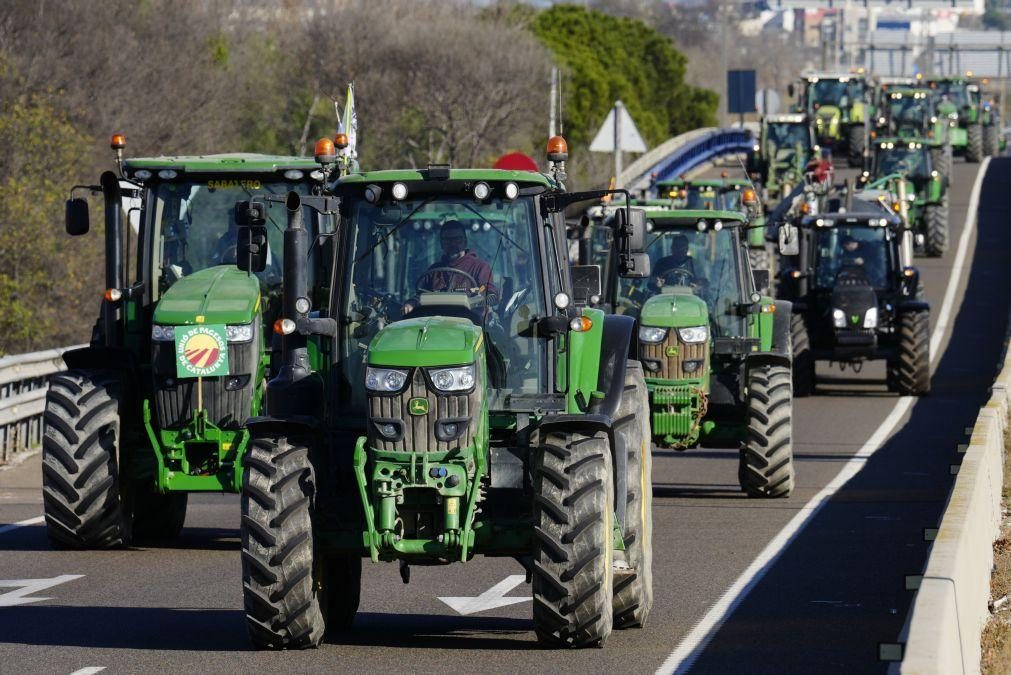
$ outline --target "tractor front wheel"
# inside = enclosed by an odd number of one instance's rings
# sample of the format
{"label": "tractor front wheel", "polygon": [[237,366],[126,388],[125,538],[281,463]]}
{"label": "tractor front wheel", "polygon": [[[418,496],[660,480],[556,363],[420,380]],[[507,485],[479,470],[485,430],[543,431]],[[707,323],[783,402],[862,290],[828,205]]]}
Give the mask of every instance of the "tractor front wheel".
{"label": "tractor front wheel", "polygon": [[815,368],[816,364],[810,342],[809,334],[804,316],[799,313],[793,313],[791,317],[791,335],[793,360],[792,364],[793,374],[793,395],[799,397],[805,397],[813,394],[816,386],[816,375]]}
{"label": "tractor front wheel", "polygon": [[852,125],[847,128],[847,140],[848,162],[850,167],[861,168],[864,162],[864,152],[866,148],[866,134],[863,124],[859,125]]}
{"label": "tractor front wheel", "polygon": [[929,314],[926,310],[901,313],[899,320],[899,341],[897,357],[888,364],[888,377],[889,387],[902,395],[920,396],[929,393],[931,385],[930,378],[930,351]]}
{"label": "tractor front wheel", "polygon": [[533,621],[538,640],[545,646],[567,648],[602,644],[611,633],[613,622],[613,473],[609,441],[603,433],[586,436],[576,433],[547,433],[543,440],[541,461],[534,467],[535,538],[532,585],[533,595]]}
{"label": "tractor front wheel", "polygon": [[939,175],[948,180],[950,185],[952,170],[953,156],[951,144],[945,144],[940,146],[932,147],[930,151],[931,157],[931,162],[934,169],[938,171]]}
{"label": "tractor front wheel", "polygon": [[254,646],[259,649],[284,649],[317,647],[326,631],[322,605],[324,566],[316,561],[311,513],[315,497],[315,478],[307,447],[284,437],[252,439],[246,454],[241,503],[241,548],[244,603],[248,633]]}
{"label": "tractor front wheel", "polygon": [[924,215],[926,228],[924,246],[924,251],[928,257],[940,257],[947,251],[949,240],[949,213],[947,195],[945,195],[940,203],[928,205],[925,209]]}
{"label": "tractor front wheel", "polygon": [[966,161],[976,163],[981,162],[983,155],[983,126],[979,124],[971,124],[967,130],[967,143],[965,151]]}
{"label": "tractor front wheel", "polygon": [[739,479],[742,489],[751,497],[776,498],[790,496],[794,486],[794,471],[792,447],[792,396],[791,369],[788,365],[767,364],[751,368],[748,372],[748,417],[747,438],[741,449],[739,469]]}
{"label": "tractor front wheel", "polygon": [[42,460],[44,513],[50,542],[60,548],[111,548],[130,544],[130,521],[121,496],[118,466],[118,449],[120,434],[120,400],[121,382],[113,372],[94,370],[72,370],[52,376],[46,398]]}
{"label": "tractor front wheel", "polygon": [[999,155],[999,146],[998,129],[996,124],[988,124],[983,127],[982,136],[982,151],[985,156],[993,157]]}
{"label": "tractor front wheel", "polygon": [[616,436],[622,440],[616,451],[625,452],[627,457],[627,488],[624,536],[626,570],[622,570],[615,576],[613,604],[613,626],[619,629],[643,626],[653,604],[652,567],[653,550],[652,527],[652,469],[650,417],[642,411],[649,410],[649,399],[641,362],[629,361],[627,365],[624,392],[615,421]]}

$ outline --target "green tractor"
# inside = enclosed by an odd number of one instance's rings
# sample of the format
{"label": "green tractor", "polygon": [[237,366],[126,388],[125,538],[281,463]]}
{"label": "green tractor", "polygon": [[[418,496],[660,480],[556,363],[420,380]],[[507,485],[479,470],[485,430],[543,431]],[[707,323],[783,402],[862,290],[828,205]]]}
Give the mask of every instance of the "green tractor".
{"label": "green tractor", "polygon": [[[318,646],[327,629],[350,629],[358,606],[362,558],[398,563],[406,584],[412,566],[465,563],[478,555],[516,558],[526,567],[533,586],[533,625],[540,643],[555,648],[602,644],[612,629],[643,625],[652,605],[651,461],[646,386],[635,352],[634,320],[578,305],[593,284],[575,285],[566,254],[565,207],[606,193],[566,193],[563,187],[564,146],[556,142],[550,145],[553,174],[431,166],[427,169],[366,172],[339,179],[328,196],[288,195],[283,205],[264,194],[237,208],[256,240],[272,206],[288,212],[284,251],[298,259],[311,245],[300,214],[306,206],[340,217],[335,237],[326,238],[315,284],[326,292],[314,294],[304,266],[286,265],[281,321],[283,364],[267,385],[267,410],[247,423],[252,437],[245,463],[241,524],[243,589],[249,636],[261,650]],[[620,236],[624,274],[647,275],[642,213],[625,208]],[[261,265],[259,250],[247,258],[251,270]]]}
{"label": "green tractor", "polygon": [[[868,137],[868,121],[874,117],[874,107],[870,99],[869,85],[863,74],[839,73],[808,73],[801,78],[796,109],[813,120],[816,139],[818,144],[840,154],[845,150],[850,166],[857,167],[863,166]],[[794,85],[790,84],[790,95],[794,96]]]}
{"label": "green tractor", "polygon": [[802,114],[780,114],[763,116],[760,136],[747,159],[747,170],[751,178],[762,186],[763,202],[773,207],[784,196],[803,181],[809,162],[820,155],[820,149],[817,145],[807,116]]}
{"label": "green tractor", "polygon": [[885,93],[876,127],[875,139],[891,139],[914,140],[928,147],[933,168],[948,181],[951,176],[953,156],[957,148],[965,146],[966,138],[965,131],[957,126],[956,119],[938,109],[938,100],[931,90],[926,88],[894,87]]}
{"label": "green tractor", "polygon": [[[746,251],[748,216],[740,211],[690,210],[651,208],[646,211],[648,232],[647,247],[652,272],[648,278],[617,278],[606,284],[605,301],[616,313],[638,318],[639,357],[645,373],[653,439],[660,446],[683,450],[701,445],[740,448],[739,481],[742,489],[751,497],[788,497],[793,488],[790,304],[762,295],[768,284],[768,270],[752,270]],[[616,269],[613,257],[605,264],[612,272]]]}
{"label": "green tractor", "polygon": [[950,119],[957,129],[952,141],[956,154],[963,155],[968,162],[980,162],[984,156],[995,156],[999,153],[1000,137],[999,110],[989,101],[984,101],[978,84],[963,76],[945,76],[928,78],[927,82],[937,101],[938,116]]}
{"label": "green tractor", "polygon": [[663,205],[674,209],[701,210],[739,211],[747,213],[749,217],[749,226],[746,232],[746,243],[751,264],[754,269],[770,269],[770,276],[774,260],[770,245],[766,239],[765,217],[753,186],[749,180],[733,180],[728,177],[725,171],[720,179],[679,179],[657,182],[654,187],[658,197],[665,197],[669,200]]}
{"label": "green tractor", "polygon": [[[104,195],[105,295],[89,346],[63,354],[68,370],[52,378],[46,401],[43,453],[43,497],[48,534],[55,547],[104,548],[128,545],[133,540],[176,537],[184,525],[188,492],[239,492],[249,436],[242,423],[261,409],[271,350],[270,325],[279,308],[283,265],[277,255],[254,277],[237,270],[238,227],[232,217],[235,202],[255,193],[311,193],[321,186],[322,175],[313,159],[247,154],[122,159],[124,137],[113,136],[119,172],[104,172],[98,186],[76,186],[66,206],[66,228],[72,236],[89,232],[88,200],[73,193],[86,190]],[[332,226],[326,219],[312,219],[311,232],[328,232]],[[281,226],[272,220],[269,237],[280,245]]]}
{"label": "green tractor", "polygon": [[902,191],[904,202],[896,204],[897,209],[907,213],[908,223],[913,232],[916,248],[929,257],[941,257],[949,246],[949,216],[948,179],[934,168],[931,147],[922,139],[884,138],[876,140],[872,147],[873,153],[871,169],[861,175],[859,182],[872,189],[897,181],[903,182]]}

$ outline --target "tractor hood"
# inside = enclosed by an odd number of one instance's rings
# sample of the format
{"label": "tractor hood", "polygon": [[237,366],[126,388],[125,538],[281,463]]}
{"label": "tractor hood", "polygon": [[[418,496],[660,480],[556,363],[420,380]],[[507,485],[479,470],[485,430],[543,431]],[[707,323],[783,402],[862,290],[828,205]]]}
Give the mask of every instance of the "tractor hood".
{"label": "tractor hood", "polygon": [[705,302],[688,291],[679,289],[666,291],[647,300],[640,313],[640,323],[645,326],[668,327],[674,327],[709,326],[708,310]]}
{"label": "tractor hood", "polygon": [[154,323],[172,325],[215,324],[241,324],[251,322],[259,308],[260,300],[259,280],[233,266],[222,265],[198,271],[177,281],[168,289],[159,302],[154,315]]}
{"label": "tractor hood", "polygon": [[368,353],[369,365],[411,367],[418,366],[463,365],[475,362],[475,354],[483,342],[483,331],[467,319],[447,317],[420,317],[395,322],[381,330],[371,342]]}

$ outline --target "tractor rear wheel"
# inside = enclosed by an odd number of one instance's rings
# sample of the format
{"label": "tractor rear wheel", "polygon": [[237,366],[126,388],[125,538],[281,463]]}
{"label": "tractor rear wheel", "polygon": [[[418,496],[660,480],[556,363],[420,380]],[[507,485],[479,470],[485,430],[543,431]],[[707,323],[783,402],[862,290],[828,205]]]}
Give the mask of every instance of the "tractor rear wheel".
{"label": "tractor rear wheel", "polygon": [[49,538],[53,545],[62,548],[110,548],[128,545],[131,539],[130,521],[121,497],[118,464],[118,450],[120,430],[120,380],[113,372],[99,370],[72,370],[52,376],[46,398],[42,459],[44,514]]}
{"label": "tractor rear wheel", "polygon": [[848,162],[850,167],[861,168],[864,162],[864,153],[866,146],[866,135],[864,126],[862,125],[852,125],[847,128],[847,142]]}
{"label": "tractor rear wheel", "polygon": [[945,145],[932,147],[930,150],[932,167],[944,178],[951,180],[953,157],[951,144],[943,144]]}
{"label": "tractor rear wheel", "polygon": [[799,313],[793,313],[791,317],[791,336],[793,360],[792,364],[793,376],[793,394],[797,397],[805,397],[814,394],[816,384],[815,359],[811,347],[809,334],[804,316]]}
{"label": "tractor rear wheel", "polygon": [[947,251],[949,240],[949,218],[948,199],[946,194],[940,203],[926,206],[924,216],[926,228],[924,246],[924,251],[928,257],[940,257]]}
{"label": "tractor rear wheel", "polygon": [[316,561],[311,514],[315,497],[315,480],[306,445],[281,437],[253,438],[246,453],[241,504],[241,547],[244,603],[248,633],[254,646],[259,649],[309,648],[318,646],[324,635],[325,625],[321,601],[324,566]]}
{"label": "tractor rear wheel", "polygon": [[999,145],[998,130],[996,124],[983,125],[982,138],[982,151],[985,156],[993,157],[998,155],[999,151]]}
{"label": "tractor rear wheel", "polygon": [[930,354],[929,311],[914,311],[901,314],[899,318],[899,341],[897,357],[888,364],[888,379],[890,387],[902,395],[920,396],[928,394],[931,386],[930,375]]}
{"label": "tractor rear wheel", "polygon": [[740,450],[739,479],[742,489],[751,497],[775,498],[790,496],[794,486],[794,471],[792,447],[792,401],[791,370],[788,365],[768,364],[755,367],[748,371],[748,418],[747,439]]}
{"label": "tractor rear wheel", "polygon": [[586,437],[576,433],[547,433],[543,439],[543,454],[534,471],[535,521],[535,543],[533,561],[533,620],[539,642],[550,647],[581,647],[602,644],[611,633],[613,622],[613,477],[611,454],[607,437],[601,433]]}
{"label": "tractor rear wheel", "polygon": [[967,130],[967,143],[965,151],[966,161],[976,163],[981,161],[983,154],[983,128],[981,124],[971,124]]}
{"label": "tractor rear wheel", "polygon": [[652,526],[652,478],[651,433],[648,415],[643,412],[649,409],[648,394],[641,363],[637,361],[629,361],[626,368],[625,388],[615,421],[616,436],[621,439],[621,445],[615,450],[627,454],[627,489],[625,522],[624,557],[629,569],[616,574],[613,593],[613,626],[618,629],[643,626],[653,604],[652,567],[653,549]]}
{"label": "tractor rear wheel", "polygon": [[163,541],[177,538],[183,529],[188,501],[188,493],[178,493],[160,494],[146,483],[135,485],[132,497],[133,537],[135,541]]}

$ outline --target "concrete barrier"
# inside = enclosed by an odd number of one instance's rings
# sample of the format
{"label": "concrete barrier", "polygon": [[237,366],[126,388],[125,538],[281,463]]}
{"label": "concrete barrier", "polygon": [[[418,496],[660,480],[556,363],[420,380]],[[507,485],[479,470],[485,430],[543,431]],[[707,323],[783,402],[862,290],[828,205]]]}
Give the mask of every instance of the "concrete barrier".
{"label": "concrete barrier", "polygon": [[1011,404],[1011,352],[992,388],[992,395],[977,417],[968,447],[961,464],[909,616],[900,636],[900,642],[904,644],[902,661],[893,665],[889,672],[908,674],[980,673],[982,631],[989,617],[988,606],[994,543],[1000,528],[1005,433]]}

